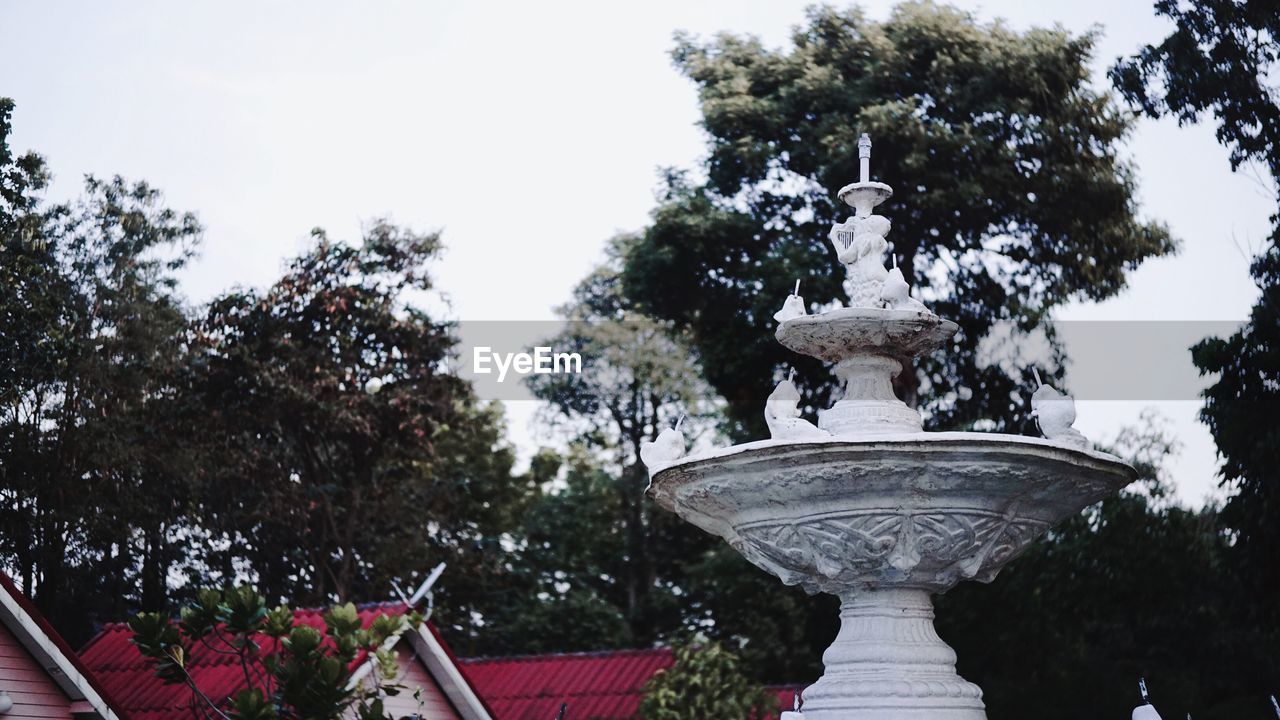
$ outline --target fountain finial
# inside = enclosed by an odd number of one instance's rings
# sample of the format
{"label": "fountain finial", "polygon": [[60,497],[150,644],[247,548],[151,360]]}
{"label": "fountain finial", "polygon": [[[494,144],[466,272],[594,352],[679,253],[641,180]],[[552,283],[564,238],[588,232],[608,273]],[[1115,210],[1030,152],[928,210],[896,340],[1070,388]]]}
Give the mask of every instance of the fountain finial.
{"label": "fountain finial", "polygon": [[858,142],[860,165],[860,183],[866,183],[870,181],[869,163],[872,144],[868,133],[863,133]]}
{"label": "fountain finial", "polygon": [[1139,688],[1142,701],[1143,704],[1134,709],[1132,716],[1132,720],[1161,720],[1161,717],[1154,707],[1151,703],[1144,677],[1139,679]]}

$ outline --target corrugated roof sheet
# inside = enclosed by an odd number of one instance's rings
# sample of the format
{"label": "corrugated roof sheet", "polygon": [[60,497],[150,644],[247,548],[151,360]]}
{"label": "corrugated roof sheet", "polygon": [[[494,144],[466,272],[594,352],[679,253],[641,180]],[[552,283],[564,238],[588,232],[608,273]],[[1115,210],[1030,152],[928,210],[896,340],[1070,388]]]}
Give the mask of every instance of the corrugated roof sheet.
{"label": "corrugated roof sheet", "polygon": [[[670,648],[491,658],[462,659],[463,668],[478,692],[488,703],[497,720],[553,720],[562,703],[568,703],[567,720],[621,720],[634,718],[642,699],[644,685],[654,673],[675,663]],[[781,709],[791,709],[797,687],[775,687]]]}
{"label": "corrugated roof sheet", "polygon": [[[155,674],[153,662],[143,656],[130,641],[132,634],[125,624],[111,624],[87,644],[80,654],[81,661],[89,667],[117,704],[134,720],[189,720],[192,716],[192,694],[185,685],[164,684]],[[199,688],[216,702],[221,702],[246,686],[244,672],[236,656],[220,652],[220,646],[209,647],[198,642],[192,649],[186,666]],[[359,614],[365,628],[380,614],[401,615],[408,611],[404,603],[380,603],[360,606]],[[295,610],[294,617],[297,622],[324,629],[323,611],[314,609]],[[265,652],[273,650],[276,641],[261,637],[259,641]],[[363,654],[353,664],[353,668],[366,658]]]}

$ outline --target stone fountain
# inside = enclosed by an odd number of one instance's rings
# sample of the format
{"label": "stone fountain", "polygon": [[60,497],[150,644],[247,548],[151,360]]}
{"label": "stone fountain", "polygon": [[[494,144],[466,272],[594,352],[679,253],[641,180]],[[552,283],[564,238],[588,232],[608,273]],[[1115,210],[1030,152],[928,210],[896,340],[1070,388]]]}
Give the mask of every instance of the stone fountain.
{"label": "stone fountain", "polygon": [[681,457],[684,443],[668,429],[645,457],[651,476],[650,495],[661,505],[704,530],[723,538],[753,564],[811,593],[826,592],[841,598],[841,630],[823,656],[824,676],[803,692],[803,710],[786,716],[806,720],[985,720],[981,689],[956,674],[956,654],[934,631],[932,597],[967,579],[988,582],[1051,527],[1135,480],[1136,471],[1116,457],[1090,449],[1087,440],[1070,426],[1075,414],[1073,400],[1045,386],[1035,394],[1035,412],[1046,438],[971,432],[923,432],[921,414],[895,397],[891,381],[917,356],[944,348],[958,329],[913,298],[899,270],[884,267],[890,221],[872,210],[892,195],[890,186],[869,179],[870,140],[864,135],[860,142],[861,180],[841,189],[838,196],[856,212],[829,234],[838,259],[845,267],[849,306],[809,315],[797,290],[779,311],[776,339],[791,350],[829,362],[843,387],[843,398],[819,414],[816,426],[800,418],[799,395],[790,379],[781,382],[764,409],[772,438]]}

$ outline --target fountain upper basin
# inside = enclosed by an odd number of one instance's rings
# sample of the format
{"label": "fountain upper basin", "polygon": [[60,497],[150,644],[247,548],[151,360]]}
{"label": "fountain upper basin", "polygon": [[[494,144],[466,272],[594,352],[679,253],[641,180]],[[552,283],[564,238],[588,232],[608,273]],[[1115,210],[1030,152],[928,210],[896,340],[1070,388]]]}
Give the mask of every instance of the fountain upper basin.
{"label": "fountain upper basin", "polygon": [[1137,479],[1135,469],[1117,458],[1102,452],[1072,449],[1037,438],[987,433],[909,433],[892,435],[754,442],[687,457],[654,473],[649,492],[658,503],[707,532],[721,536],[750,561],[791,585],[847,597],[863,589],[894,587],[943,592],[965,578],[987,582],[1049,528]]}
{"label": "fountain upper basin", "polygon": [[847,307],[789,319],[779,324],[774,335],[782,345],[794,351],[830,362],[838,362],[858,354],[883,354],[895,357],[908,358],[940,348],[958,331],[958,325],[927,312],[873,308]]}

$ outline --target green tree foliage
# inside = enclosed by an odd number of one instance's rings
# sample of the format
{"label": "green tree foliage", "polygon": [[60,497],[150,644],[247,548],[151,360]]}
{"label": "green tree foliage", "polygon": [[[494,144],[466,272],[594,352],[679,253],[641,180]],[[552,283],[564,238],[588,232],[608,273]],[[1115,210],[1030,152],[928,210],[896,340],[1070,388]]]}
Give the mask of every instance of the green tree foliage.
{"label": "green tree foliage", "polygon": [[[1274,82],[1280,70],[1280,12],[1272,0],[1207,0],[1195,3],[1160,1],[1155,11],[1176,24],[1168,38],[1115,65],[1111,76],[1129,101],[1150,116],[1172,115],[1181,123],[1197,122],[1207,114],[1213,115],[1219,140],[1230,149],[1233,169],[1248,163],[1261,163],[1271,174],[1273,193],[1280,180],[1280,94]],[[1209,338],[1193,348],[1192,358],[1202,372],[1218,378],[1206,392],[1201,418],[1209,426],[1223,460],[1221,475],[1224,487],[1234,491],[1223,509],[1222,520],[1236,537],[1236,556],[1256,603],[1260,627],[1280,628],[1280,526],[1280,373],[1280,211],[1278,207],[1273,234],[1252,263],[1251,274],[1261,293],[1243,330],[1227,338]],[[1280,667],[1272,660],[1272,687],[1280,684]]]}
{"label": "green tree foliage", "polygon": [[0,101],[0,495],[0,561],[67,637],[86,640],[94,621],[120,619],[139,609],[156,610],[200,587],[251,576],[271,598],[318,604],[336,599],[386,597],[394,578],[409,586],[439,561],[451,564],[450,582],[440,596],[451,622],[468,622],[471,610],[485,602],[488,581],[507,570],[500,544],[536,487],[511,475],[513,452],[504,439],[500,406],[479,404],[469,388],[446,370],[455,340],[449,325],[434,321],[409,301],[432,288],[428,269],[439,251],[439,238],[377,222],[356,247],[328,240],[322,232],[271,288],[234,291],[197,310],[184,308],[174,287],[201,234],[195,217],[165,209],[158,192],[143,184],[87,179],[84,197],[74,203],[51,204],[42,199],[49,173],[37,154],[15,155],[9,148],[11,101]]}
{"label": "green tree foliage", "polygon": [[1182,124],[1197,122],[1207,113],[1216,119],[1218,140],[1230,149],[1233,168],[1251,161],[1263,162],[1273,177],[1280,178],[1280,106],[1276,99],[1275,74],[1280,64],[1280,16],[1274,0],[1200,0],[1194,3],[1158,0],[1154,11],[1174,23],[1174,32],[1157,44],[1144,46],[1135,56],[1120,61],[1110,72],[1115,85],[1128,101],[1150,117],[1173,116]]}
{"label": "green tree foliage", "polygon": [[313,246],[290,264],[283,277],[262,293],[244,289],[214,300],[193,328],[193,387],[206,417],[199,440],[211,461],[201,475],[208,492],[200,514],[232,547],[220,560],[229,570],[239,558],[248,562],[265,594],[304,603],[385,596],[391,580],[443,560],[455,562],[454,577],[475,571],[478,557],[466,548],[490,540],[511,521],[526,488],[511,480],[512,451],[503,443],[497,408],[477,406],[469,387],[444,365],[455,342],[450,326],[434,321],[407,301],[406,295],[433,287],[425,268],[440,248],[439,239],[377,222],[358,246],[334,242],[317,230]]}
{"label": "green tree foliage", "polygon": [[834,602],[808,600],[801,589],[780,587],[776,579],[753,566],[719,540],[652,504],[643,494],[649,478],[638,457],[640,446],[684,415],[689,415],[682,427],[692,447],[723,405],[702,379],[696,355],[671,326],[637,314],[620,281],[623,258],[634,238],[621,236],[610,243],[604,262],[579,284],[570,303],[560,310],[567,322],[564,332],[547,343],[559,349],[579,352],[584,358],[583,374],[531,376],[532,390],[549,403],[550,419],[575,442],[563,459],[543,455],[544,491],[517,531],[520,541],[511,554],[512,584],[504,590],[503,603],[493,603],[475,645],[482,652],[539,652],[646,646],[699,631],[716,639],[745,644],[741,652],[748,668],[759,678],[816,676],[820,650],[835,632]]}
{"label": "green tree foliage", "polygon": [[1213,506],[1192,512],[1169,502],[1165,472],[1176,448],[1163,427],[1148,415],[1143,425],[1123,432],[1112,449],[1140,469],[1140,482],[1060,526],[988,585],[965,583],[937,599],[939,632],[958,652],[960,673],[983,687],[989,716],[995,720],[1036,716],[1053,720],[1084,717],[1124,717],[1137,704],[1136,679],[1146,676],[1166,717],[1185,715],[1213,720],[1264,720],[1272,716],[1258,688],[1273,680],[1275,636],[1249,619],[1252,600],[1231,562],[1230,536]]}
{"label": "green tree foliage", "polygon": [[1065,299],[1104,299],[1122,288],[1126,271],[1174,247],[1163,227],[1137,219],[1133,172],[1116,154],[1132,123],[1105,95],[1090,89],[1088,65],[1094,38],[1039,28],[1021,34],[946,6],[915,2],[899,5],[885,23],[868,20],[858,9],[814,8],[787,50],[769,50],[758,39],[724,35],[704,44],[682,36],[673,55],[678,68],[697,85],[710,152],[697,180],[673,170],[653,221],[627,255],[623,283],[642,310],[689,333],[710,384],[725,397],[738,439],[763,435],[759,411],[780,367],[794,363],[815,393],[811,402],[824,407],[831,386],[818,362],[794,357],[763,331],[797,277],[810,304],[840,301],[842,274],[825,239],[831,224],[850,212],[837,206],[833,191],[858,177],[857,138],[865,131],[874,139],[873,174],[896,188],[898,195],[883,208],[895,226],[889,238],[904,273],[935,311],[963,328],[954,346],[900,379],[905,398],[925,404],[934,427],[966,427],[983,418],[1009,429],[1025,426],[1023,378],[978,360],[977,345],[1000,320],[1032,328]]}
{"label": "green tree foliage", "polygon": [[[1236,535],[1236,553],[1257,605],[1259,625],[1280,629],[1280,608],[1275,600],[1280,596],[1280,404],[1280,306],[1280,246],[1273,244],[1254,260],[1251,271],[1262,293],[1243,330],[1227,338],[1208,338],[1193,348],[1192,357],[1202,372],[1217,375],[1217,381],[1204,393],[1205,403],[1200,415],[1212,433],[1223,462],[1221,473],[1223,485],[1233,491],[1222,510],[1222,520]],[[1280,658],[1272,658],[1273,684],[1280,684]]]}
{"label": "green tree foliage", "polygon": [[180,404],[176,400],[186,319],[174,290],[175,274],[191,256],[201,231],[194,217],[164,208],[158,192],[142,183],[86,178],[83,196],[75,203],[49,204],[40,197],[50,177],[42,159],[33,153],[15,157],[9,147],[11,101],[0,98],[0,374],[0,549],[5,563],[42,610],[72,637],[83,638],[93,613],[120,618],[128,606],[158,607],[165,601],[167,572],[183,551],[173,538],[191,490],[189,457],[175,446]]}
{"label": "green tree foliage", "polygon": [[726,720],[751,720],[778,716],[777,699],[758,686],[753,685],[741,669],[739,660],[717,643],[688,642],[675,647],[675,664],[670,668],[658,672],[645,684],[645,693],[637,715],[645,720],[704,720],[708,718],[722,718]]}
{"label": "green tree foliage", "polygon": [[[378,615],[365,627],[354,604],[335,605],[324,614],[324,630],[297,622],[288,606],[269,609],[266,599],[250,587],[229,587],[224,590],[201,590],[192,605],[183,608],[178,623],[163,613],[140,613],[129,620],[133,644],[155,663],[156,674],[166,683],[187,685],[192,694],[193,718],[216,717],[232,720],[336,720],[353,717],[363,720],[393,720],[383,708],[382,699],[406,689],[397,683],[398,669],[393,651],[383,646],[387,640],[419,626],[422,617]],[[196,647],[201,652],[223,653],[242,673],[240,688],[228,693],[225,687],[201,687],[186,667]],[[363,682],[352,682],[356,659],[363,653],[369,654],[374,673]]]}
{"label": "green tree foliage", "polygon": [[[544,489],[514,534],[519,539],[508,552],[509,572],[490,588],[495,591],[483,612],[484,625],[458,629],[471,636],[465,649],[475,654],[522,654],[581,651],[634,647],[652,642],[653,638],[635,639],[628,615],[628,572],[626,518],[616,472],[607,472],[595,454],[575,445],[562,456],[546,449],[534,457],[530,474],[541,479]],[[458,649],[459,643],[451,636],[451,644]]]}
{"label": "green tree foliage", "polygon": [[[714,394],[702,381],[695,357],[668,326],[632,312],[629,300],[622,295],[618,274],[629,237],[612,240],[605,262],[576,287],[572,302],[560,310],[567,322],[565,330],[547,343],[562,351],[578,352],[583,358],[583,373],[531,376],[531,390],[549,404],[551,422],[561,424],[582,446],[596,454],[595,468],[579,459],[569,464],[569,484],[546,495],[527,532],[529,541],[548,550],[558,547],[571,555],[555,555],[559,565],[538,558],[545,584],[566,584],[577,592],[588,592],[622,610],[632,643],[649,644],[682,623],[673,575],[685,558],[709,545],[701,534],[667,512],[658,511],[643,495],[649,479],[639,457],[641,445],[687,414],[683,429],[690,438],[707,429],[707,420],[715,410]],[[599,523],[590,526],[612,542],[607,552],[592,539],[590,551],[561,547],[556,534],[575,530],[565,525],[579,520],[562,515],[567,505]],[[572,574],[572,580],[556,576],[556,572]]]}

